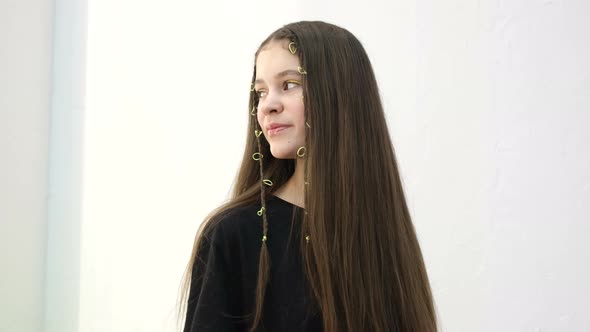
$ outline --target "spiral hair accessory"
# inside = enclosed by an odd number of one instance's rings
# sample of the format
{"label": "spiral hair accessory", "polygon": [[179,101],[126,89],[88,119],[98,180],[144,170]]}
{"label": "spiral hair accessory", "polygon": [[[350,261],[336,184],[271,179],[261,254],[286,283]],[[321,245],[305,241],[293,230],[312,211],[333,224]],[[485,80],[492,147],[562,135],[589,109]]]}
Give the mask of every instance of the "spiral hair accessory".
{"label": "spiral hair accessory", "polygon": [[302,157],[305,155],[306,149],[303,145],[302,147],[300,147],[297,151],[297,156]]}
{"label": "spiral hair accessory", "polygon": [[297,50],[295,42],[290,42],[288,46],[289,50],[292,53],[290,54],[295,54]]}
{"label": "spiral hair accessory", "polygon": [[256,106],[253,106],[253,107],[250,114],[253,116],[257,115],[256,114],[255,109],[256,111]]}
{"label": "spiral hair accessory", "polygon": [[297,69],[300,74],[305,75],[308,73],[300,66],[298,66]]}
{"label": "spiral hair accessory", "polygon": [[261,159],[264,156],[259,152],[255,152],[254,154],[253,152],[252,158],[257,161]]}
{"label": "spiral hair accessory", "polygon": [[262,182],[268,186],[272,186],[273,184],[273,182],[269,179],[264,179]]}

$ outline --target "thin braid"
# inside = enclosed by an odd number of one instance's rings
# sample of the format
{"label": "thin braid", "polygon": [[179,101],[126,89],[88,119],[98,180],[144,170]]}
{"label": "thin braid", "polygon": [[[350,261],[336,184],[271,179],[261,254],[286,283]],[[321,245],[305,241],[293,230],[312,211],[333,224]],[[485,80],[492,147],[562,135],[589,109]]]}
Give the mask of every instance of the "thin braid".
{"label": "thin braid", "polygon": [[[259,136],[262,134],[262,130],[258,125],[258,121],[255,121],[256,127],[255,133],[258,150],[259,151],[253,154],[253,159],[259,161],[260,170],[261,188],[260,192],[262,208],[258,211],[258,215],[262,217],[263,233],[259,261],[258,277],[256,289],[255,312],[255,316],[249,332],[255,332],[262,318],[264,301],[266,289],[266,285],[268,281],[270,268],[269,267],[270,262],[268,248],[266,243],[268,230],[268,222],[266,212],[266,204],[265,197],[266,191],[264,187],[265,183],[271,187],[272,183],[270,180],[264,180],[263,166],[262,161],[263,158],[261,145]],[[254,110],[258,110],[255,105],[252,110],[251,115],[256,116]],[[251,91],[253,91],[253,82],[252,84]],[[258,159],[256,159],[255,155],[258,155]],[[253,97],[254,102],[257,100]]]}
{"label": "thin braid", "polygon": [[[266,191],[264,187],[265,183],[261,180],[260,187],[261,185],[261,190],[260,192],[261,198],[263,225],[263,247],[266,248],[266,237],[268,229],[268,223],[266,215],[266,208],[265,197]],[[260,172],[260,178],[264,180],[263,167],[262,161],[263,157],[259,158]],[[256,137],[257,141],[258,151],[262,151],[261,147],[260,138],[261,137]]]}

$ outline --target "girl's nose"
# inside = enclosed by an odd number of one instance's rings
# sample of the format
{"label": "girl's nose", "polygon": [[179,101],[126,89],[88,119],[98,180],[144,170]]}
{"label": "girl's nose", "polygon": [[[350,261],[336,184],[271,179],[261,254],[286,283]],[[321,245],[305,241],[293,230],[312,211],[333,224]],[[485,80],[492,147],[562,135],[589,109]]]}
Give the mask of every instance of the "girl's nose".
{"label": "girl's nose", "polygon": [[269,92],[265,97],[259,104],[259,110],[262,110],[263,113],[278,112],[283,110],[283,105],[278,94]]}

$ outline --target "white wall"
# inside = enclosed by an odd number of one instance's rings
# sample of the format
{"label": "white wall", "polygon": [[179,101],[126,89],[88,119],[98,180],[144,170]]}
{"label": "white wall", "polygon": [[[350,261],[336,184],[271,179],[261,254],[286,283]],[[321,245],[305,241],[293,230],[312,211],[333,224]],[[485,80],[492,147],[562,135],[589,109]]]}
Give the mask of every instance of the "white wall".
{"label": "white wall", "polygon": [[590,3],[582,1],[497,1],[479,2],[457,1],[419,1],[417,8],[417,130],[406,146],[417,151],[411,159],[404,158],[414,202],[414,210],[427,252],[444,329],[451,331],[590,331],[590,285],[584,280],[590,280],[590,245],[587,240],[590,228],[590,154],[588,149],[590,116],[590,48],[588,41]]}
{"label": "white wall", "polygon": [[[587,40],[589,3],[581,1],[435,1],[314,3],[304,0],[281,6],[271,1],[207,3],[206,7],[187,1],[88,1],[88,19],[84,2],[56,1],[56,37],[53,86],[50,191],[56,199],[49,203],[46,331],[172,331],[177,287],[189,255],[194,234],[203,217],[226,198],[240,160],[248,115],[247,100],[254,51],[265,36],[284,23],[299,20],[323,20],[346,27],[362,40],[375,68],[409,200],[434,291],[442,331],[590,331],[590,319],[585,309],[590,307],[589,256],[590,155],[584,145],[590,138],[586,130],[590,117],[590,51]],[[19,307],[1,296],[0,305],[23,323],[33,311],[38,319],[23,331],[32,331],[41,324],[41,306],[27,306],[41,297],[42,246],[21,241],[32,232],[43,242],[45,179],[29,177],[44,170],[43,163],[34,171],[22,167],[22,160],[40,159],[48,151],[42,140],[24,136],[28,128],[47,124],[47,98],[41,105],[23,97],[37,77],[48,77],[41,67],[16,72],[16,68],[49,62],[48,51],[32,60],[12,52],[0,54],[1,73],[0,86],[12,89],[0,102],[1,168],[0,205],[2,291],[25,302]],[[22,23],[33,34],[25,39],[35,47],[49,50],[41,28]],[[6,12],[1,10],[2,31],[15,50],[22,46],[21,35],[4,27]],[[6,248],[26,254],[18,267]],[[55,310],[59,294],[65,294],[67,306]],[[31,207],[27,201],[36,195],[39,203]],[[22,186],[18,179],[28,180],[34,187]],[[225,131],[214,128],[223,120]],[[22,113],[6,112],[19,107]]]}
{"label": "white wall", "polygon": [[503,314],[504,320],[496,320],[489,315],[486,322],[499,330],[513,329],[539,331],[590,331],[590,286],[587,282],[590,276],[590,245],[590,151],[587,146],[590,141],[590,46],[588,42],[590,1],[545,1],[541,3],[528,1],[507,8],[499,5],[491,6],[490,13],[495,19],[492,28],[495,37],[489,59],[494,64],[491,68],[493,112],[488,117],[492,131],[487,143],[494,156],[492,179],[488,188],[492,211],[487,217],[488,227],[483,249],[490,252],[484,256],[486,267],[481,273],[494,273],[489,306]]}
{"label": "white wall", "polygon": [[[115,331],[159,331],[173,329],[174,304],[181,275],[189,258],[195,231],[206,214],[227,197],[241,158],[249,113],[247,105],[254,53],[259,43],[275,29],[288,22],[304,19],[320,19],[326,15],[313,15],[307,2],[300,2],[279,6],[273,1],[248,2],[227,11],[228,3],[208,4],[206,8],[181,2],[164,2],[106,1],[89,1],[87,112],[85,132],[84,206],[82,231],[81,328]],[[379,66],[378,74],[386,86],[401,86],[399,103],[413,105],[413,87],[405,87],[405,80],[394,81],[395,73],[400,71],[409,81],[414,79],[413,67],[407,67],[404,61],[411,61],[413,37],[402,30],[413,23],[412,6],[400,5],[392,16],[389,5],[382,5],[380,13],[376,17],[370,7],[359,12],[364,15],[355,21],[352,7],[325,19],[349,28],[363,38]],[[381,29],[392,31],[403,40],[402,46],[381,42],[378,35]],[[367,16],[391,23],[366,26]],[[390,56],[400,49],[407,54],[392,63]],[[224,122],[224,130],[219,130],[215,124]],[[317,13],[328,12],[316,7]]]}
{"label": "white wall", "polygon": [[0,1],[0,331],[17,331],[22,332],[39,331],[42,325],[44,292],[43,287],[44,280],[47,203],[48,132],[49,124],[53,1],[45,0]]}

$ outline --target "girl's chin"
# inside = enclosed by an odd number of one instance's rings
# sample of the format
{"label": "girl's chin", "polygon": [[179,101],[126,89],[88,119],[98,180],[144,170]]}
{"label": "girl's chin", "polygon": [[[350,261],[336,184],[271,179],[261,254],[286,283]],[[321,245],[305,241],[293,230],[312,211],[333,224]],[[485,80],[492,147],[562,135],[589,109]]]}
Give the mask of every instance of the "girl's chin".
{"label": "girl's chin", "polygon": [[271,146],[271,153],[275,159],[295,159],[296,155],[295,151],[274,151]]}
{"label": "girl's chin", "polygon": [[276,159],[295,159],[295,155],[282,155],[284,154],[277,155],[273,154],[273,157]]}

